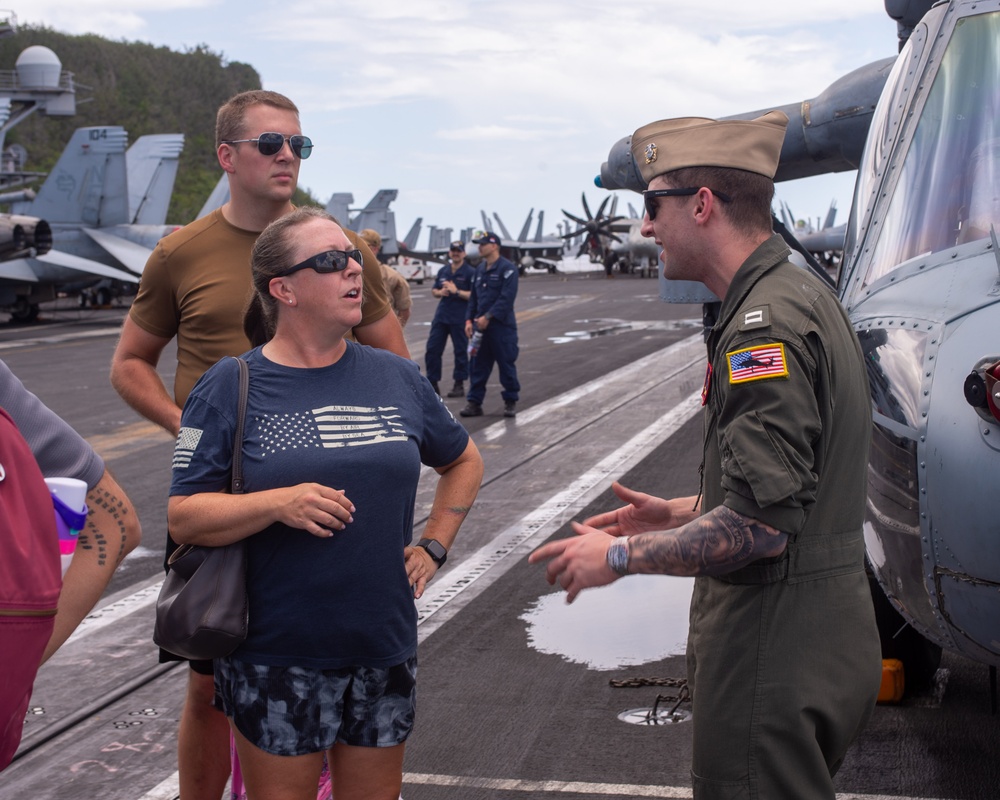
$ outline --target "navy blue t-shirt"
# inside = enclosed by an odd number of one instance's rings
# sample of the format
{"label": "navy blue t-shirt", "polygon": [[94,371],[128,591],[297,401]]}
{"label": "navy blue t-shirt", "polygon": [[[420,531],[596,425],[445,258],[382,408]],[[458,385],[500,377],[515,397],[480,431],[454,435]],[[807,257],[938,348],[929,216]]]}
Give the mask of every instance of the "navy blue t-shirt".
{"label": "navy blue t-shirt", "polygon": [[[412,362],[387,352],[348,342],[344,357],[329,367],[310,369],[285,367],[267,360],[257,348],[246,354],[250,376],[247,415],[242,451],[246,493],[314,481],[343,491],[355,506],[354,521],[328,539],[277,523],[248,538],[249,635],[232,656],[249,663],[329,669],[350,666],[388,667],[405,661],[416,651],[416,611],[404,567],[403,547],[411,542],[415,496],[421,463],[438,468],[460,457],[469,437]],[[186,403],[174,456],[171,496],[221,491],[229,486],[232,445],[238,398],[238,364],[223,358],[198,381]]]}

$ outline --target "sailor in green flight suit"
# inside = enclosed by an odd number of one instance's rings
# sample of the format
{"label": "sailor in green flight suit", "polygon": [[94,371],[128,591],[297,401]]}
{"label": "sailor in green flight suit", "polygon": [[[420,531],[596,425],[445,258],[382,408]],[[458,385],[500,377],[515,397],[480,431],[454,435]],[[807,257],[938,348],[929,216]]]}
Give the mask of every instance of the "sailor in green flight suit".
{"label": "sailor in green flight suit", "polygon": [[722,300],[721,312],[708,340],[708,367],[703,395],[705,431],[701,497],[666,500],[613,485],[625,506],[573,525],[578,536],[545,544],[530,556],[533,563],[548,559],[546,579],[565,588],[571,601],[584,588],[603,585],[631,572],[697,576],[691,607],[687,662],[693,709],[692,783],[697,800],[834,800],[833,776],[873,710],[881,677],[880,647],[864,565],[863,524],[871,419],[867,375],[857,338],[835,295],[821,279],[788,261],[790,251],[771,228],[770,205],[787,116],[775,111],[753,120],[674,119],[654,122],[635,131],[631,153],[649,187],[642,233],[662,246],[665,278],[701,281]]}

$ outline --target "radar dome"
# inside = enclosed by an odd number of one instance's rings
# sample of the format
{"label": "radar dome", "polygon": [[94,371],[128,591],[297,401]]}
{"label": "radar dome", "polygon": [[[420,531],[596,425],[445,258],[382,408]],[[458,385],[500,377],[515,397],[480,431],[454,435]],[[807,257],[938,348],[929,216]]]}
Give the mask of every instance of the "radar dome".
{"label": "radar dome", "polygon": [[55,53],[45,46],[35,45],[27,48],[20,54],[16,62],[15,67],[21,88],[58,88],[61,71],[61,62]]}

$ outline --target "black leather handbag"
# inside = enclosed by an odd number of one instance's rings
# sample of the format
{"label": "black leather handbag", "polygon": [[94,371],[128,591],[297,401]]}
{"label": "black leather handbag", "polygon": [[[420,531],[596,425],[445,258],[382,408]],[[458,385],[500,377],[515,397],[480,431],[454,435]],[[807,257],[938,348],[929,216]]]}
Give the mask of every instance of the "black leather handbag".
{"label": "black leather handbag", "polygon": [[[246,589],[246,541],[240,540],[224,546],[212,547],[187,544],[181,545],[168,560],[169,569],[157,599],[153,640],[161,649],[190,660],[206,660],[227,656],[246,639],[248,623],[248,601]],[[239,403],[234,441],[230,491],[233,495],[243,493],[243,484],[241,452],[249,381],[247,363],[237,357],[240,368]]]}

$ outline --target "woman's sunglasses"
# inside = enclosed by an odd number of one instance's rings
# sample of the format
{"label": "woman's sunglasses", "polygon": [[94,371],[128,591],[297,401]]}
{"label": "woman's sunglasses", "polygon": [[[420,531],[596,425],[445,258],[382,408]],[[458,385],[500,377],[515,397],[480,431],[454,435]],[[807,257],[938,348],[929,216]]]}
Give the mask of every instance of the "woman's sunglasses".
{"label": "woman's sunglasses", "polygon": [[313,269],[318,273],[325,274],[342,271],[346,269],[351,259],[361,266],[363,257],[359,248],[347,251],[331,250],[313,256],[273,276],[274,277],[284,277],[303,269]]}
{"label": "woman's sunglasses", "polygon": [[273,156],[280,152],[287,140],[294,155],[301,159],[307,159],[311,154],[313,143],[309,137],[301,135],[294,135],[287,137],[280,133],[274,132],[266,132],[261,134],[257,138],[249,139],[224,141],[221,143],[230,144],[243,143],[247,142],[256,143],[259,152],[265,156]]}

